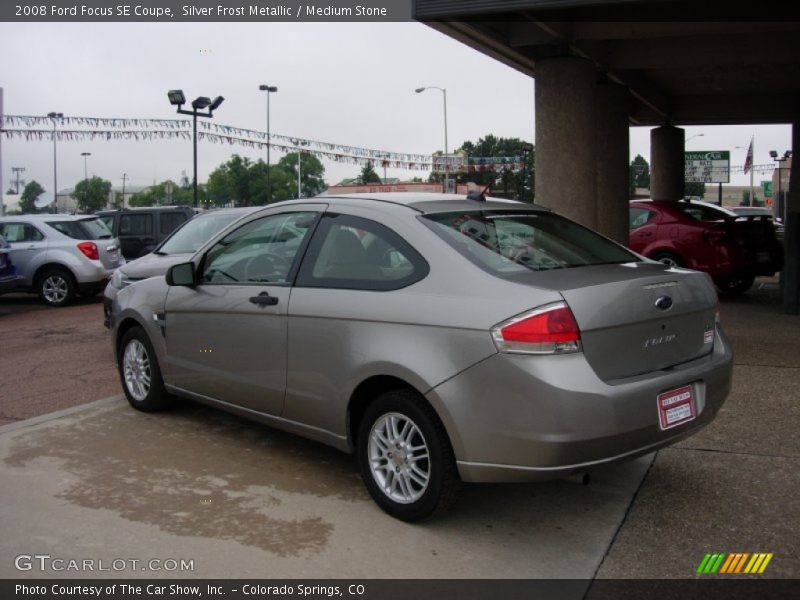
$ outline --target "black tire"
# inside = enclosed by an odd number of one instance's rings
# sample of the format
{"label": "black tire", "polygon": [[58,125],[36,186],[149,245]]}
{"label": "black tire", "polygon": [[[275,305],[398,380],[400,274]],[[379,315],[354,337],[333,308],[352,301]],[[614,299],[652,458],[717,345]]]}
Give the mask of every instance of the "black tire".
{"label": "black tire", "polygon": [[[170,407],[173,403],[174,399],[165,389],[155,352],[149,339],[144,330],[137,326],[130,329],[123,335],[118,346],[117,359],[118,369],[123,390],[131,406],[136,409],[147,412],[159,411]],[[126,368],[131,368],[131,380],[126,380]],[[149,384],[145,385],[142,377],[143,373],[149,377]],[[135,359],[140,353],[144,360]],[[129,350],[133,354],[129,357],[125,355]]]}
{"label": "black tire", "polygon": [[721,292],[727,295],[735,296],[743,294],[753,286],[755,278],[753,275],[734,275],[723,280],[716,281],[716,283]]}
{"label": "black tire", "polygon": [[650,256],[651,259],[661,262],[669,266],[682,267],[684,266],[684,261],[676,254],[672,252],[666,251],[661,251],[655,253]]}
{"label": "black tire", "polygon": [[55,307],[62,307],[67,306],[74,301],[77,291],[77,284],[72,274],[68,269],[61,267],[48,267],[38,277],[36,283],[36,289],[40,298],[45,304]]}
{"label": "black tire", "polygon": [[[403,521],[416,522],[444,512],[455,502],[461,484],[456,467],[454,453],[443,425],[429,404],[413,390],[396,390],[381,394],[367,409],[358,427],[357,451],[361,475],[367,489],[378,506],[388,514]],[[392,414],[402,423],[410,422],[416,431],[412,428],[402,449],[379,441],[377,435],[371,444],[373,427],[386,422]],[[377,480],[385,475],[391,489],[386,493]],[[405,502],[393,499],[389,493],[409,493]],[[426,485],[421,485],[411,477],[419,477],[419,472],[427,473]],[[373,471],[371,458],[376,452],[380,455],[375,461],[376,467]],[[415,461],[413,448],[419,448],[420,443],[425,449],[416,451],[418,457]],[[400,453],[394,458],[390,458],[395,451]],[[374,473],[383,469],[385,473]]]}

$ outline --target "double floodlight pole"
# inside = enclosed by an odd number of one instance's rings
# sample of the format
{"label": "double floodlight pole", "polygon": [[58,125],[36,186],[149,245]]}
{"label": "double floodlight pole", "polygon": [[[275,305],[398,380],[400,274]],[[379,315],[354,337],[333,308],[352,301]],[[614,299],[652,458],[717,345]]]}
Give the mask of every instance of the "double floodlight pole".
{"label": "double floodlight pole", "polygon": [[448,145],[447,122],[447,96],[445,88],[434,86],[425,86],[414,89],[416,93],[421,93],[428,89],[433,89],[441,91],[443,95],[444,123],[444,150],[445,172],[445,176],[443,186],[443,191],[446,191],[449,172]]}
{"label": "double floodlight pole", "polygon": [[[213,101],[207,97],[197,97],[191,104],[193,110],[187,110],[182,108],[186,101],[185,95],[182,90],[170,90],[167,95],[171,105],[177,106],[177,113],[193,116],[193,197],[194,207],[198,207],[198,190],[197,167],[197,117],[213,118],[213,112],[221,105],[224,100],[223,96],[217,96]],[[207,112],[198,112],[203,110],[207,110]]]}
{"label": "double floodlight pole", "polygon": [[[271,161],[270,160],[270,147],[271,143],[270,124],[270,95],[278,91],[278,87],[265,84],[259,85],[259,90],[266,92],[266,113],[267,135],[267,203],[271,203],[271,193],[270,170]],[[299,149],[298,151],[298,162],[299,160]],[[299,161],[298,163],[298,171],[299,169]]]}
{"label": "double floodlight pole", "polygon": [[58,121],[63,119],[64,115],[60,112],[50,112],[47,116],[53,121],[53,132],[52,136],[53,140],[53,168],[54,184],[53,201],[51,211],[56,213],[58,212],[57,201],[58,194],[57,179],[57,141],[56,126]]}

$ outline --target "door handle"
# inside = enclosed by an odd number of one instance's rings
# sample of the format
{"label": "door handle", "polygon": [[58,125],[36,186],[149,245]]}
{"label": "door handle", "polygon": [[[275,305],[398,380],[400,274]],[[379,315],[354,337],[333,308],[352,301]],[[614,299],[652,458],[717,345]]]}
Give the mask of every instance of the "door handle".
{"label": "door handle", "polygon": [[249,298],[249,301],[254,304],[262,306],[270,306],[278,304],[279,299],[275,297],[269,295],[265,290],[258,295]]}

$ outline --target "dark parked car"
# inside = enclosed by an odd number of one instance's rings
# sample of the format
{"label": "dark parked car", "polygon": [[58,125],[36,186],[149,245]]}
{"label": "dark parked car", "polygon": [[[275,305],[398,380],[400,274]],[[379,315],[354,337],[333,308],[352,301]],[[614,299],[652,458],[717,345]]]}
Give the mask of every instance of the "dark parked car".
{"label": "dark parked car", "polygon": [[776,237],[779,239],[783,239],[784,235],[784,224],[780,218],[775,218],[771,209],[764,207],[742,206],[738,206],[729,208],[740,217],[755,217],[765,219],[772,223],[775,229]]}
{"label": "dark parked car", "polygon": [[0,234],[0,293],[7,293],[15,290],[19,277],[16,270],[11,261],[11,246]]}
{"label": "dark parked car", "polygon": [[755,277],[773,275],[783,267],[783,251],[771,222],[765,219],[752,217],[740,217],[734,212],[718,206],[702,202],[637,200],[630,203],[630,220],[629,247],[636,252],[669,265],[686,267],[708,273],[721,291],[731,294],[743,293],[751,287]]}
{"label": "dark parked car", "polygon": [[97,214],[120,241],[123,255],[127,260],[133,260],[151,252],[178,227],[193,217],[195,213],[193,208],[182,206],[164,206],[160,207],[151,207],[101,211]]}
{"label": "dark parked car", "polygon": [[[643,259],[625,248],[543,208],[516,202],[441,194],[394,193],[287,201],[260,208],[215,235],[186,261],[172,266],[165,277],[152,277],[120,288],[111,308],[112,338],[124,392],[133,407],[147,412],[167,407],[178,394],[357,454],[364,483],[379,506],[393,516],[414,522],[444,509],[454,500],[460,482],[536,481],[568,476],[645,454],[689,436],[714,419],[730,389],[732,353],[717,320],[715,290],[708,275]],[[208,431],[209,455],[213,454],[213,431]]]}

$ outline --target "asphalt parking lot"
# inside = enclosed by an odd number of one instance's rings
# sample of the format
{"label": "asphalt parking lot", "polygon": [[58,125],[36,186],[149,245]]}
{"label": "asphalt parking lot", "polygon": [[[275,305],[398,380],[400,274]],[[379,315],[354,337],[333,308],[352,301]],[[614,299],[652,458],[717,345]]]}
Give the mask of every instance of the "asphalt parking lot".
{"label": "asphalt parking lot", "polygon": [[14,556],[41,553],[68,559],[192,559],[192,572],[123,570],[118,576],[369,578],[691,578],[706,552],[770,552],[775,554],[763,577],[800,578],[800,435],[800,320],[782,314],[774,281],[740,298],[722,303],[723,324],[736,349],[733,391],[717,420],[705,430],[680,444],[633,462],[596,471],[589,487],[565,480],[542,484],[467,486],[456,508],[439,520],[419,525],[403,524],[384,515],[367,496],[352,458],[320,445],[187,402],[165,414],[142,414],[129,409],[122,399],[98,300],[65,309],[46,309],[31,301],[0,297],[0,325],[4,338],[0,351],[0,405],[5,425],[0,428],[0,531],[0,577],[109,577],[109,572],[17,571]]}

